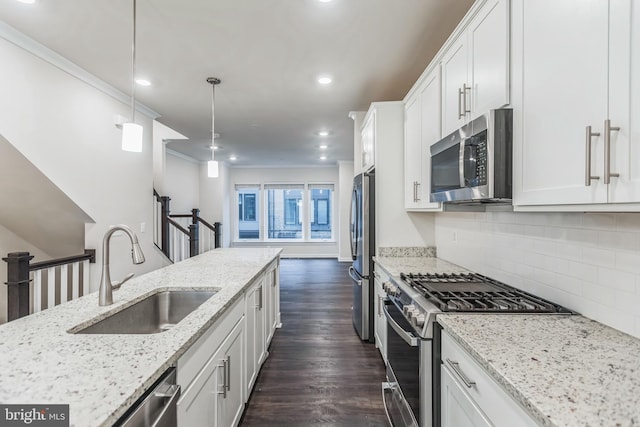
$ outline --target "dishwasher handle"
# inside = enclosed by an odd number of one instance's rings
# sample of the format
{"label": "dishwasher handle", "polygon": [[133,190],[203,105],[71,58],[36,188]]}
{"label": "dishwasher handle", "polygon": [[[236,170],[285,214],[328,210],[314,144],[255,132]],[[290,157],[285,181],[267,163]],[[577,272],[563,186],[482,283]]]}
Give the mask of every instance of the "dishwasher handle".
{"label": "dishwasher handle", "polygon": [[151,427],[175,427],[177,424],[177,401],[181,394],[181,389],[180,385],[171,385],[170,388],[174,392],[168,396],[166,394],[161,397],[168,397],[168,399],[155,421],[152,422]]}

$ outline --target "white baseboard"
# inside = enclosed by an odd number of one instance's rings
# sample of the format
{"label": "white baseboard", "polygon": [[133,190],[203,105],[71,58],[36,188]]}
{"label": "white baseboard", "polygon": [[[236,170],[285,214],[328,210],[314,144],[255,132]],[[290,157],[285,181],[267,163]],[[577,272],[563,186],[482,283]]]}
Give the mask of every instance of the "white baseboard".
{"label": "white baseboard", "polygon": [[338,258],[338,261],[341,262],[351,262],[353,261],[351,257],[341,257],[343,258]]}

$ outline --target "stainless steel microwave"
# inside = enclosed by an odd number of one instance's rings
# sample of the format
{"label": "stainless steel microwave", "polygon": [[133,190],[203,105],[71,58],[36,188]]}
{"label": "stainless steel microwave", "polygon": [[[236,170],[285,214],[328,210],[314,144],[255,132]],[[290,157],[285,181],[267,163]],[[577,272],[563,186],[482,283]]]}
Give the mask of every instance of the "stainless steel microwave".
{"label": "stainless steel microwave", "polygon": [[430,201],[435,202],[510,202],[512,195],[512,109],[497,109],[477,118],[438,142],[431,146],[431,188]]}

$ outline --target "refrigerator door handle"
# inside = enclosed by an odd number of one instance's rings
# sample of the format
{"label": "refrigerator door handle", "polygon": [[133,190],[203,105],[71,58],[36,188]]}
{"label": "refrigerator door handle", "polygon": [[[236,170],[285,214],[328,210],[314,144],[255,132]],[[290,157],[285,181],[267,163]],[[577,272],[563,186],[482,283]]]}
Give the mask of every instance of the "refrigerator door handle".
{"label": "refrigerator door handle", "polygon": [[357,200],[357,192],[354,187],[352,194],[352,198],[350,210],[350,219],[351,223],[350,226],[350,243],[352,259],[355,260],[357,255],[357,244],[356,235],[358,227],[358,223],[357,206],[356,208]]}
{"label": "refrigerator door handle", "polygon": [[350,266],[349,269],[349,275],[354,282],[359,286],[363,286],[362,285],[363,278],[359,276],[353,266]]}

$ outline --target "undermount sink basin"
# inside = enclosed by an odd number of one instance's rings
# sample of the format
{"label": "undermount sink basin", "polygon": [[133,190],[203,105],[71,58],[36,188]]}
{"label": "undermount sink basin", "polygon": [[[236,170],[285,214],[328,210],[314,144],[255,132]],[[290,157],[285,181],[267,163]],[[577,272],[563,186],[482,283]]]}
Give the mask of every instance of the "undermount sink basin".
{"label": "undermount sink basin", "polygon": [[96,323],[75,332],[77,334],[150,334],[164,332],[172,327],[183,319],[216,293],[216,290],[201,291],[191,290],[183,291],[163,291],[150,295],[142,300]]}

